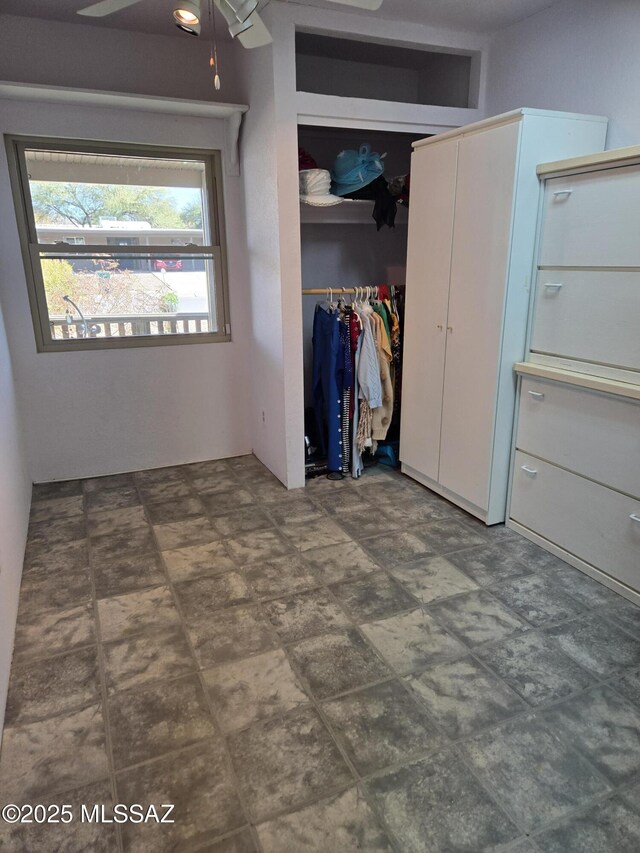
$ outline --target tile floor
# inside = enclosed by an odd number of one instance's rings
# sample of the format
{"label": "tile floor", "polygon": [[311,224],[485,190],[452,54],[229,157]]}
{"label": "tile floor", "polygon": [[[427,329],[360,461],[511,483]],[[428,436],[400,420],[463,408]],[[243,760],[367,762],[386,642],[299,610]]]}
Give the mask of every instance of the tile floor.
{"label": "tile floor", "polygon": [[289,493],[252,457],[35,488],[0,768],[0,803],[115,803],[175,803],[174,825],[110,825],[0,826],[2,851],[132,851],[197,850],[230,853],[505,851],[511,853],[636,853],[640,848],[640,609],[508,530],[484,526],[403,476],[381,468],[370,470],[360,482],[313,480],[305,490]]}

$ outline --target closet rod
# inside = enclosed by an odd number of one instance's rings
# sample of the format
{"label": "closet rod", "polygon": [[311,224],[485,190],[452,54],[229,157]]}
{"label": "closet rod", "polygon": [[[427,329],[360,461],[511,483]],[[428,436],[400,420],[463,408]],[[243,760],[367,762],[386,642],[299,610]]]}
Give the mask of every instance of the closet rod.
{"label": "closet rod", "polygon": [[352,294],[364,292],[366,294],[366,290],[374,291],[377,289],[375,286],[371,287],[364,286],[359,288],[320,288],[302,289],[302,295],[328,295],[330,291],[335,296],[339,296],[345,294]]}

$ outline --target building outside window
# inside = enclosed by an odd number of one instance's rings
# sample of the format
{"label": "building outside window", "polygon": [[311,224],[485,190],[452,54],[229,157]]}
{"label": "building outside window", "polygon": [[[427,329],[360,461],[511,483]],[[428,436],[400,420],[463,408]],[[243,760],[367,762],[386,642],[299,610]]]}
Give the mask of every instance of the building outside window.
{"label": "building outside window", "polygon": [[220,153],[19,137],[7,138],[17,216],[38,350],[47,351],[230,340]]}

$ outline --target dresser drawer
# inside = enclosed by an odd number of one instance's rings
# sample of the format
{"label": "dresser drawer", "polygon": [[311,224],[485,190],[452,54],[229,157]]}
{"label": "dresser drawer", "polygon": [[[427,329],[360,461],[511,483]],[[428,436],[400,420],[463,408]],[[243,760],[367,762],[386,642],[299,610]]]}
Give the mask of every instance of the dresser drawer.
{"label": "dresser drawer", "polygon": [[515,460],[510,516],[515,521],[634,589],[640,592],[640,502],[518,451]]}
{"label": "dresser drawer", "polygon": [[538,274],[530,350],[536,352],[603,364],[636,371],[640,371],[640,272],[541,270]]}
{"label": "dresser drawer", "polygon": [[640,216],[640,166],[633,165],[609,170],[549,179],[545,185],[544,208],[544,222],[539,263],[544,266],[640,266],[640,243],[637,226]]}
{"label": "dresser drawer", "polygon": [[521,385],[517,439],[517,448],[563,467],[608,486],[640,498],[640,402],[557,382],[524,376]]}

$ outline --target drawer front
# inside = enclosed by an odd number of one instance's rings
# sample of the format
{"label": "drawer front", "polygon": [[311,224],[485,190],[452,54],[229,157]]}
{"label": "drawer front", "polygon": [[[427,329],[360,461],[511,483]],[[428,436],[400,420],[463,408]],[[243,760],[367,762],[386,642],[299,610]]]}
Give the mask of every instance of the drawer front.
{"label": "drawer front", "polygon": [[550,179],[545,184],[543,227],[540,264],[553,266],[640,266],[640,241],[637,237],[637,223],[640,219],[640,166],[628,166],[584,174]]}
{"label": "drawer front", "polygon": [[610,487],[640,498],[640,402],[625,399],[561,383],[524,376],[521,383],[517,444],[518,449],[542,458]]}
{"label": "drawer front", "polygon": [[512,519],[639,592],[640,590],[640,520],[640,501],[634,500],[548,463],[516,452],[510,515]]}
{"label": "drawer front", "polygon": [[543,270],[539,272],[536,289],[531,344],[531,351],[633,370],[640,371],[640,272]]}

